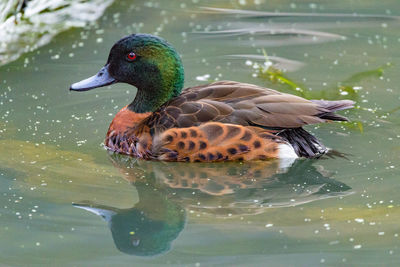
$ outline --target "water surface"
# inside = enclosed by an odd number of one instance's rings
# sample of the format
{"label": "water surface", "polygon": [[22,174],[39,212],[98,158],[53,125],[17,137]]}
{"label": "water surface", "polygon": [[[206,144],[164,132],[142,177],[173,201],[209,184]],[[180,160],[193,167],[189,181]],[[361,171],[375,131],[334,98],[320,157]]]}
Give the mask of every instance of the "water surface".
{"label": "water surface", "polygon": [[[399,23],[400,7],[397,1],[333,1],[208,1],[115,1],[97,22],[83,28],[69,30],[58,35],[47,45],[25,54],[19,59],[0,68],[0,234],[1,264],[14,266],[43,265],[71,266],[122,265],[173,265],[196,266],[229,265],[254,266],[267,264],[272,266],[359,265],[396,265],[400,259],[399,220],[400,132]],[[326,157],[319,160],[298,160],[290,169],[280,169],[277,161],[247,163],[191,164],[135,161],[127,157],[107,153],[101,145],[109,123],[117,111],[133,99],[136,89],[127,85],[119,84],[83,93],[68,92],[69,85],[96,73],[105,62],[111,45],[122,36],[137,32],[155,33],[169,40],[181,53],[186,71],[186,86],[224,79],[253,83],[312,98],[340,99],[351,98],[357,102],[357,108],[343,113],[354,122],[347,124],[336,123],[307,127],[328,146],[346,155]],[[297,86],[273,82],[278,77],[260,73],[260,67],[265,61],[264,50],[276,69],[287,70],[281,74]]]}

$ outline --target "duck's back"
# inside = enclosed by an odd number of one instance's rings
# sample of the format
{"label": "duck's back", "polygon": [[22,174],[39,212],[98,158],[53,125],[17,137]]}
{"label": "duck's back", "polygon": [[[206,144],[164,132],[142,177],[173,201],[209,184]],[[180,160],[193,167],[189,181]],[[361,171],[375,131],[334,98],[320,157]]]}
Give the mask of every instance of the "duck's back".
{"label": "duck's back", "polygon": [[324,122],[328,119],[333,120],[348,120],[340,115],[332,115],[334,111],[348,108],[352,106],[353,102],[348,100],[334,101],[307,100],[294,95],[282,93],[271,89],[259,87],[255,85],[230,81],[221,81],[206,85],[188,88],[179,96],[166,103],[149,118],[147,123],[151,122],[155,130],[164,130],[172,127],[176,127],[180,128],[185,127],[197,126],[203,123],[212,121],[226,123],[231,123],[246,126],[257,126],[271,130],[278,130],[301,127],[308,124],[320,123]]}

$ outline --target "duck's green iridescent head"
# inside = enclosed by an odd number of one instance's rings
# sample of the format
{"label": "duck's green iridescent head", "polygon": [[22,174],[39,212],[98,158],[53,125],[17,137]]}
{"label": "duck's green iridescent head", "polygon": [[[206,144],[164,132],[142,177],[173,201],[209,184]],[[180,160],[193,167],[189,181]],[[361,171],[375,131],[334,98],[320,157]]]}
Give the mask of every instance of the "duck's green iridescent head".
{"label": "duck's green iridescent head", "polygon": [[134,34],[123,38],[114,44],[110,52],[106,65],[95,75],[85,80],[71,85],[70,90],[79,91],[84,91],[118,82],[128,83],[138,88],[138,90],[135,100],[128,106],[132,111],[140,113],[154,111],[164,103],[170,99],[179,95],[182,89],[184,81],[184,72],[182,63],[180,57],[172,46],[163,39],[149,34]]}

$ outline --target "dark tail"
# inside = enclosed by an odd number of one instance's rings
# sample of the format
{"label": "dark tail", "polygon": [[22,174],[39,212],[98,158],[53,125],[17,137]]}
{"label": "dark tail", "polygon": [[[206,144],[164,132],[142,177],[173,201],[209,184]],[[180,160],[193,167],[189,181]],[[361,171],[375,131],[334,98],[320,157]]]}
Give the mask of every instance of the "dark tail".
{"label": "dark tail", "polygon": [[295,151],[298,156],[301,157],[313,158],[318,157],[324,154],[328,151],[326,147],[315,137],[302,128],[301,127],[297,128],[287,129],[277,134],[277,135],[281,137],[291,144]]}
{"label": "dark tail", "polygon": [[[328,150],[318,139],[299,126],[299,128],[286,129],[276,134],[283,138],[292,145],[295,151],[298,156],[303,157],[312,158],[319,157],[327,152]],[[336,111],[347,109],[354,107],[355,102],[350,100],[327,101],[323,100],[310,100],[315,103],[320,107],[322,111],[317,116],[323,119],[335,121],[349,121],[346,117],[333,113]]]}

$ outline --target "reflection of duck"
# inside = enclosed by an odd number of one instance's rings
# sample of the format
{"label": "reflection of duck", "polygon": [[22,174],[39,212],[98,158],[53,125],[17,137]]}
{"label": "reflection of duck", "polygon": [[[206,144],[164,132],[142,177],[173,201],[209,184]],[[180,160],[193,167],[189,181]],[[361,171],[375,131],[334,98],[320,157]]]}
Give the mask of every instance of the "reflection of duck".
{"label": "reflection of duck", "polygon": [[281,158],[314,157],[324,154],[327,150],[317,139],[302,128],[306,125],[331,121],[347,121],[345,117],[335,114],[335,112],[353,107],[354,102],[349,100],[328,101],[320,100],[307,100],[303,98],[250,84],[228,81],[222,81],[200,86],[188,88],[182,91],[184,78],[183,67],[179,56],[173,47],[161,38],[147,34],[133,34],[118,41],[111,49],[106,65],[94,76],[71,85],[70,89],[76,91],[84,91],[118,82],[128,83],[139,89],[133,102],[124,108],[116,115],[109,128],[105,143],[110,150],[144,159],[156,159],[170,161],[198,161],[203,162]]}
{"label": "reflection of duck", "polygon": [[259,161],[236,163],[232,162],[223,164],[217,163],[199,163],[191,166],[182,163],[151,162],[134,159],[126,156],[115,154],[109,154],[114,164],[133,184],[144,179],[156,188],[168,191],[183,207],[208,213],[212,213],[218,216],[225,216],[229,214],[257,214],[270,207],[284,207],[297,205],[325,198],[349,194],[350,187],[345,184],[330,178],[330,174],[319,167],[320,171],[313,165],[314,161],[298,161],[291,167],[287,169],[281,169],[278,161]]}
{"label": "reflection of duck", "polygon": [[135,186],[139,194],[139,202],[133,208],[127,209],[121,209],[85,202],[87,203],[74,204],[74,206],[87,210],[102,217],[107,222],[112,234],[116,247],[122,252],[133,255],[144,256],[149,256],[159,254],[169,250],[173,240],[175,240],[184,227],[185,219],[185,211],[172,201],[169,201],[167,196],[163,195],[160,191],[154,190],[154,188],[143,183],[137,183]]}
{"label": "reflection of duck", "polygon": [[159,254],[169,250],[171,242],[176,238],[184,226],[185,216],[184,210],[190,210],[220,217],[240,215],[249,215],[267,212],[267,208],[293,206],[329,197],[342,196],[350,193],[347,185],[330,178],[312,165],[313,161],[298,161],[286,172],[281,170],[275,161],[233,163],[204,163],[194,164],[139,161],[129,157],[116,154],[110,154],[110,158],[137,190],[139,195],[139,202],[131,209],[121,209],[88,203],[74,205],[101,216],[108,222],[116,247],[122,252],[134,255],[147,256]]}

